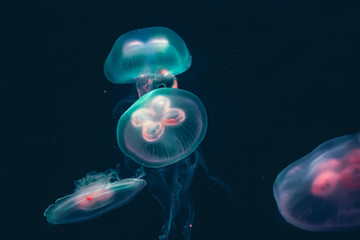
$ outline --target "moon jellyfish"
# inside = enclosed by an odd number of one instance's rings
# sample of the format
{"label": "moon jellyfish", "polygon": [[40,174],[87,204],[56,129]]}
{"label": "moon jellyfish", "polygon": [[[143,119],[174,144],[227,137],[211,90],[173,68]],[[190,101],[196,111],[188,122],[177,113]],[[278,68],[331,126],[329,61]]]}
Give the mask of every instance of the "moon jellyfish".
{"label": "moon jellyfish", "polygon": [[106,77],[110,82],[119,84],[132,83],[136,83],[138,93],[140,97],[151,90],[163,87],[168,87],[177,88],[177,82],[175,76],[187,70],[191,64],[191,56],[183,39],[172,30],[164,27],[151,27],[132,31],[124,34],[117,39],[104,64],[104,72]]}
{"label": "moon jellyfish", "polygon": [[117,138],[119,146],[123,153],[140,164],[144,166],[153,168],[162,167],[172,164],[186,157],[196,149],[203,139],[205,135],[207,127],[207,117],[205,109],[200,99],[188,91],[170,88],[163,88],[151,91],[135,102],[121,117],[118,123],[117,132]]}
{"label": "moon jellyfish", "polygon": [[[107,79],[114,83],[136,83],[139,99],[134,103],[133,98],[120,102],[115,109],[119,109],[128,104],[133,103],[122,115],[119,119],[116,132],[118,145],[125,156],[125,169],[129,170],[131,174],[137,173],[135,178],[119,179],[117,171],[111,170],[101,173],[91,172],[84,178],[76,182],[76,188],[74,193],[59,199],[45,211],[44,215],[49,223],[58,224],[72,223],[88,220],[102,215],[129,202],[147,185],[154,198],[158,201],[164,212],[164,222],[159,239],[189,239],[195,216],[190,193],[190,187],[196,170],[200,165],[207,176],[225,189],[233,201],[232,190],[218,177],[210,172],[198,149],[207,131],[207,118],[206,111],[200,99],[188,91],[177,89],[177,81],[175,76],[187,70],[191,64],[191,56],[183,40],[172,30],[162,27],[152,27],[129,32],[123,35],[117,40],[104,64],[104,71]],[[171,230],[180,225],[181,232]]]}
{"label": "moon jellyfish", "polygon": [[114,209],[126,204],[134,198],[146,185],[146,181],[142,179],[138,178],[119,179],[118,174],[115,170],[109,170],[101,173],[93,172],[88,173],[85,177],[75,182],[76,189],[73,194],[61,198],[51,205],[45,210],[44,215],[49,223],[56,224],[63,224],[79,222],[95,218],[100,216]]}
{"label": "moon jellyfish", "polygon": [[330,140],[322,144],[310,153],[287,167],[278,175],[275,181],[273,189],[275,198],[280,212],[287,222],[299,228],[310,231],[339,231],[360,228],[360,146],[359,135],[348,135]]}

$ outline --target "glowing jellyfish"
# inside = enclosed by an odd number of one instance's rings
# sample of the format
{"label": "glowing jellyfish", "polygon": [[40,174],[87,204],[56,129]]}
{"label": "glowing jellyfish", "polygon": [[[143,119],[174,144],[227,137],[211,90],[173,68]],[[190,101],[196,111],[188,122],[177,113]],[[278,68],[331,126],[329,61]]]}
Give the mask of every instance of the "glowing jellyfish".
{"label": "glowing jellyfish", "polygon": [[288,166],[277,176],[273,189],[275,198],[280,212],[287,222],[302,229],[312,231],[331,231],[355,229],[360,228],[360,148],[359,135],[347,135],[326,142],[322,144],[306,156]]}
{"label": "glowing jellyfish", "polygon": [[124,205],[133,199],[146,185],[146,181],[138,178],[132,178],[120,180],[116,171],[114,170],[110,170],[100,173],[94,172],[90,172],[83,178],[75,182],[76,188],[74,193],[56,200],[55,204],[49,206],[44,213],[44,215],[49,223],[56,224],[63,224],[79,222],[95,218],[100,216],[114,209]]}
{"label": "glowing jellyfish", "polygon": [[[102,215],[129,202],[148,184],[149,191],[160,204],[164,214],[164,220],[159,239],[190,239],[195,215],[190,190],[196,169],[200,167],[204,170],[206,175],[225,189],[229,195],[230,199],[234,201],[232,190],[225,182],[209,170],[198,148],[206,133],[207,127],[207,117],[205,109],[199,98],[187,91],[177,89],[177,81],[175,76],[187,70],[191,64],[191,56],[183,40],[172,30],[162,27],[151,27],[126,33],[117,40],[104,64],[104,71],[108,80],[114,83],[136,83],[139,98],[119,119],[117,130],[117,138],[120,149],[128,156],[124,158],[126,169],[132,174],[136,173],[137,178],[132,178],[120,180],[116,171],[110,170],[103,173],[91,172],[84,178],[76,182],[76,188],[74,193],[59,199],[44,212],[48,222],[55,224],[64,224],[85,221]],[[134,96],[121,100],[114,109],[114,114],[120,111],[124,106],[134,102]],[[181,232],[172,231],[173,227]]]}
{"label": "glowing jellyfish", "polygon": [[176,162],[186,157],[196,149],[203,139],[205,135],[207,127],[207,117],[205,109],[201,101],[194,95],[188,91],[171,88],[163,88],[149,92],[134,103],[121,117],[118,123],[117,132],[117,138],[120,149],[128,156],[143,166],[155,168],[165,166]]}
{"label": "glowing jellyfish", "polygon": [[104,72],[107,79],[112,82],[120,84],[129,83],[136,83],[139,95],[140,96],[154,89],[161,87],[170,87],[177,88],[177,82],[175,76],[187,70],[191,64],[191,56],[184,41],[173,31],[164,27],[150,27],[131,31],[119,37],[115,43],[104,64]]}

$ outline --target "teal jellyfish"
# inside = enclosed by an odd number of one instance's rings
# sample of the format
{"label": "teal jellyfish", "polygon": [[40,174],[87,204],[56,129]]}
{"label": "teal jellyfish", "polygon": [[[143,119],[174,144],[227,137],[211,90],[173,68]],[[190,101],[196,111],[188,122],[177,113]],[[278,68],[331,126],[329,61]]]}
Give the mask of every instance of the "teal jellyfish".
{"label": "teal jellyfish", "polygon": [[119,146],[122,152],[138,163],[144,166],[154,168],[162,167],[176,162],[186,157],[196,149],[203,139],[205,135],[207,127],[207,117],[205,109],[201,101],[193,94],[187,91],[173,88],[160,88],[152,91],[146,94],[135,102],[121,117],[118,123],[117,132],[117,138]]}
{"label": "teal jellyfish", "polygon": [[299,228],[310,231],[337,231],[353,229],[360,229],[360,142],[359,135],[353,134],[333,139],[322,144],[306,156],[286,167],[276,178],[273,189],[275,198],[280,212],[287,222]]}
{"label": "teal jellyfish", "polygon": [[83,178],[75,182],[76,188],[73,194],[61,198],[51,205],[45,210],[44,215],[49,223],[56,224],[65,224],[86,221],[100,216],[114,209],[126,204],[134,198],[146,185],[146,181],[139,178],[129,178],[120,180],[118,174],[114,169],[99,173],[95,172],[90,172]]}
{"label": "teal jellyfish", "polygon": [[104,68],[104,72],[106,77],[110,82],[119,84],[130,83],[136,83],[139,96],[141,96],[147,92],[160,87],[170,87],[177,88],[177,82],[175,76],[187,70],[191,64],[191,56],[182,38],[173,31],[164,27],[151,27],[143,29],[134,30],[124,34],[118,38],[105,61]]}
{"label": "teal jellyfish", "polygon": [[[104,69],[106,77],[113,83],[136,83],[140,99],[135,102],[119,119],[117,130],[117,138],[120,149],[129,157],[124,158],[126,169],[137,177],[120,180],[116,171],[110,170],[101,173],[91,172],[84,178],[77,181],[74,193],[59,199],[45,210],[44,215],[49,223],[56,224],[65,224],[86,221],[102,215],[131,201],[147,185],[150,192],[162,207],[164,214],[164,220],[159,239],[178,239],[177,234],[172,229],[181,230],[182,239],[190,239],[195,215],[193,203],[191,199],[191,185],[197,168],[201,167],[209,178],[225,188],[232,200],[232,191],[223,181],[209,170],[200,152],[197,148],[205,136],[207,128],[207,117],[205,109],[199,98],[187,91],[177,89],[177,81],[175,76],[187,70],[191,64],[191,56],[184,42],[176,33],[169,29],[161,27],[153,27],[133,31],[125,34],[118,39],[105,62]],[[129,98],[117,105],[127,104],[133,100]]]}

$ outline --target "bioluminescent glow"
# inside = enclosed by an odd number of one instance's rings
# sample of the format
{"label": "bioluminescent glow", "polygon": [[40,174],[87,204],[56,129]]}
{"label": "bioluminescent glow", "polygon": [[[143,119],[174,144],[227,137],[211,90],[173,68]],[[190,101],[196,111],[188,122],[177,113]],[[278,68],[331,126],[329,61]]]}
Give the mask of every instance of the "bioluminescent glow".
{"label": "bioluminescent glow", "polygon": [[138,178],[129,178],[120,180],[116,171],[114,170],[109,170],[101,173],[93,172],[88,173],[85,177],[75,182],[76,188],[73,194],[61,198],[47,208],[44,215],[49,223],[60,224],[79,222],[95,218],[126,204],[134,198],[146,185],[146,181]]}
{"label": "bioluminescent glow", "polygon": [[[232,191],[222,180],[209,171],[198,147],[204,138],[207,130],[207,116],[205,108],[200,99],[188,91],[178,89],[178,83],[175,76],[187,70],[191,64],[191,56],[183,40],[172,30],[162,27],[151,27],[128,32],[118,38],[104,64],[105,77],[111,82],[120,84],[127,83],[136,83],[138,99],[134,94],[127,98],[123,98],[114,109],[114,113],[119,112],[118,118],[122,113],[117,125],[116,136],[119,147],[125,155],[125,169],[133,178],[120,179],[116,170],[109,170],[102,173],[92,172],[82,179],[76,182],[76,188],[74,193],[59,199],[47,208],[44,214],[50,224],[65,224],[86,221],[100,216],[131,201],[147,184],[150,193],[160,204],[164,213],[162,226],[159,239],[179,239],[180,235],[182,239],[190,239],[195,214],[190,192],[190,188],[196,169],[201,166],[207,176],[226,189],[232,199]],[[172,231],[173,228],[181,231]]]}
{"label": "bioluminescent glow", "polygon": [[355,229],[360,228],[360,144],[358,136],[354,134],[341,137],[328,141],[322,144],[306,156],[286,167],[278,176],[274,184],[274,195],[280,212],[287,222],[299,228],[311,231],[331,231]]}
{"label": "bioluminescent glow", "polygon": [[185,119],[185,114],[183,110],[178,108],[170,108],[170,101],[167,97],[158,96],[153,99],[149,105],[149,108],[141,108],[133,113],[131,117],[131,122],[134,127],[142,127],[142,135],[144,139],[149,142],[153,142],[159,140],[165,130],[165,126],[176,126],[182,123]]}
{"label": "bioluminescent glow", "polygon": [[184,158],[193,152],[199,146],[205,135],[207,127],[207,117],[205,109],[201,101],[196,96],[189,92],[184,90],[168,88],[162,88],[150,92],[146,94],[134,103],[121,117],[118,124],[117,133],[117,138],[119,146],[123,153],[143,166],[155,168],[172,164]]}
{"label": "bioluminescent glow", "polygon": [[177,88],[177,81],[175,76],[187,70],[191,64],[191,55],[181,37],[172,30],[164,27],[151,27],[128,32],[119,37],[115,43],[106,60],[104,66],[104,72],[106,77],[110,82],[118,84],[132,83],[136,83],[139,97],[150,91],[159,87],[159,86]]}

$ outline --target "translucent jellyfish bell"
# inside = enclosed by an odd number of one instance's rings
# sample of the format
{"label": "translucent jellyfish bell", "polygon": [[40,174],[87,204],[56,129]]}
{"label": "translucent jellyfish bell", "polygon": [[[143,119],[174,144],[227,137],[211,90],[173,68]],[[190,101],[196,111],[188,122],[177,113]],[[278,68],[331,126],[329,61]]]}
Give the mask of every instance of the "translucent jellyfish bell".
{"label": "translucent jellyfish bell", "polygon": [[360,148],[359,135],[347,135],[326,142],[322,144],[306,156],[288,166],[277,176],[273,189],[275,198],[280,212],[287,222],[299,228],[311,231],[331,231],[355,229],[360,229]]}
{"label": "translucent jellyfish bell", "polygon": [[75,182],[76,188],[73,194],[61,198],[51,205],[45,210],[44,215],[49,223],[56,224],[63,224],[79,222],[89,220],[100,216],[114,209],[124,205],[133,199],[146,185],[146,181],[138,178],[131,178],[120,180],[116,171],[114,170],[109,170],[101,173],[93,172],[88,173],[85,177]]}
{"label": "translucent jellyfish bell", "polygon": [[136,83],[140,96],[150,91],[159,87],[172,87],[177,88],[177,84],[175,76],[187,70],[191,64],[191,56],[182,38],[173,31],[164,27],[152,27],[131,31],[120,36],[115,43],[104,64],[104,72],[107,79],[111,82],[119,84],[130,83]]}
{"label": "translucent jellyfish bell", "polygon": [[134,103],[121,117],[118,123],[117,132],[117,138],[120,149],[128,156],[140,164],[145,166],[154,168],[161,167],[174,163],[184,158],[190,154],[196,149],[203,139],[205,135],[207,127],[207,117],[205,109],[200,99],[188,91],[171,88],[162,88],[150,92],[146,94]]}

